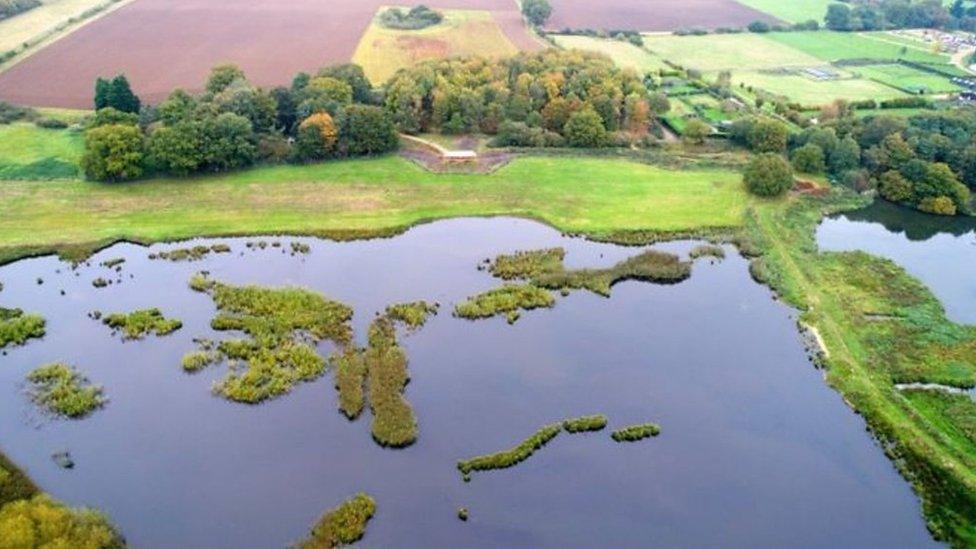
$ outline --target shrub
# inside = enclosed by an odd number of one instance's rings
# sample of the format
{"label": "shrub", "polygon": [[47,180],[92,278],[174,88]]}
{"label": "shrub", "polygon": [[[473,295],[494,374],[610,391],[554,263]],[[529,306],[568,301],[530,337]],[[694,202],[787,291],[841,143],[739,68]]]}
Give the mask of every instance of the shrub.
{"label": "shrub", "polygon": [[145,147],[142,134],[137,127],[118,124],[110,124],[87,130],[85,134],[85,151],[82,160],[82,166],[88,178],[100,181],[122,181],[138,178],[143,174],[144,152]]}
{"label": "shrub", "polygon": [[443,19],[442,14],[423,5],[419,5],[407,11],[399,8],[390,8],[383,11],[378,18],[381,25],[388,28],[406,30],[416,30],[421,29],[439,24]]}
{"label": "shrub", "polygon": [[523,14],[530,23],[535,26],[540,27],[544,25],[550,16],[552,11],[552,7],[547,0],[522,0],[521,5]]}
{"label": "shrub", "polygon": [[771,152],[781,153],[786,150],[789,136],[789,129],[783,122],[769,118],[760,118],[754,122],[749,130],[747,137],[748,144],[751,150],[762,153]]}
{"label": "shrub", "polygon": [[11,502],[0,508],[0,532],[4,532],[0,543],[3,547],[18,548],[46,547],[115,549],[125,547],[124,540],[104,516],[95,511],[87,509],[71,509],[43,494],[38,494],[29,499]]}
{"label": "shrub", "polygon": [[881,175],[880,182],[879,191],[882,197],[893,202],[908,202],[912,201],[914,194],[912,186],[898,171],[890,170]]}
{"label": "shrub", "polygon": [[825,153],[819,146],[809,143],[794,150],[791,157],[793,167],[797,172],[812,174],[819,174],[824,172],[826,168]]}
{"label": "shrub", "polygon": [[687,141],[698,144],[703,144],[706,138],[710,136],[713,132],[713,129],[710,125],[699,119],[696,118],[689,121],[682,132],[682,137]]}
{"label": "shrub", "polygon": [[325,513],[312,529],[309,538],[295,545],[300,549],[308,549],[329,548],[352,544],[360,540],[364,536],[367,524],[375,513],[376,507],[375,500],[364,493],[360,493]]}
{"label": "shrub", "polygon": [[295,144],[295,154],[302,160],[318,160],[327,158],[335,153],[339,137],[339,131],[333,119],[328,113],[321,112],[311,115],[300,124]]}
{"label": "shrub", "polygon": [[573,147],[588,148],[596,148],[603,147],[607,141],[607,134],[602,117],[589,105],[588,107],[571,114],[564,128],[564,134],[569,145]]}
{"label": "shrub", "polygon": [[940,215],[952,216],[956,215],[957,211],[956,205],[951,198],[944,196],[928,197],[922,199],[919,203],[918,208],[922,211],[928,213]]}
{"label": "shrub", "polygon": [[64,129],[68,127],[68,124],[62,120],[54,118],[39,118],[34,122],[37,127],[44,129]]}
{"label": "shrub", "polygon": [[793,173],[790,164],[780,155],[772,153],[764,153],[755,156],[746,167],[743,178],[748,190],[755,195],[765,197],[773,197],[781,195],[793,186]]}
{"label": "shrub", "polygon": [[340,125],[342,146],[347,153],[353,155],[369,155],[385,153],[396,149],[399,145],[399,138],[391,118],[383,109],[374,106],[360,105],[350,105],[345,111]]}
{"label": "shrub", "polygon": [[102,126],[116,124],[132,126],[136,126],[139,122],[139,118],[137,114],[124,112],[118,110],[112,107],[98,109],[88,122],[88,128],[92,128]]}
{"label": "shrub", "polygon": [[31,399],[38,405],[54,415],[72,418],[80,418],[103,406],[105,402],[101,387],[91,385],[88,380],[74,369],[62,363],[53,363],[38,368],[29,373],[27,377]]}
{"label": "shrub", "polygon": [[651,423],[634,425],[614,430],[611,434],[612,439],[617,442],[626,442],[638,441],[650,437],[659,436],[661,429],[657,424]]}
{"label": "shrub", "polygon": [[761,21],[752,21],[747,27],[748,31],[754,33],[765,33],[770,31],[770,26],[768,23]]}

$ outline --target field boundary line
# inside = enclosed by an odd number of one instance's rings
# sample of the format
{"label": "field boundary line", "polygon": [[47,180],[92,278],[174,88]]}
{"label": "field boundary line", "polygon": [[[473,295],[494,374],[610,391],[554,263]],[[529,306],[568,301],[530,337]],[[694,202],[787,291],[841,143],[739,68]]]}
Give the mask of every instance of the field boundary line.
{"label": "field boundary line", "polygon": [[26,48],[9,59],[0,63],[0,74],[2,74],[38,52],[91,23],[139,0],[117,0],[94,14],[73,23],[60,30],[56,30],[40,41]]}

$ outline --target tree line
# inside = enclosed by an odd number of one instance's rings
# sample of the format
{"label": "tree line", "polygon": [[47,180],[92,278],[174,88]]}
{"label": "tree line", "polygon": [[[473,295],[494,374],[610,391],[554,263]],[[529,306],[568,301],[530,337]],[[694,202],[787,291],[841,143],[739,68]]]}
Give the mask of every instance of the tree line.
{"label": "tree line", "polygon": [[941,0],[853,0],[843,3],[834,3],[829,5],[824,21],[826,28],[838,31],[864,31],[909,28],[935,28],[971,30],[976,29],[976,7],[962,0],[955,0],[948,9]]}
{"label": "tree line", "polygon": [[[875,190],[885,199],[910,206],[929,213],[945,215],[968,214],[973,212],[971,189],[976,187],[976,110],[970,108],[918,114],[907,118],[882,115],[861,119],[842,104],[837,106],[835,117],[792,134],[786,124],[770,118],[748,117],[734,122],[730,132],[731,139],[759,154],[753,161],[754,169],[746,172],[746,183],[750,185],[750,174],[758,182],[754,188],[772,188],[776,192],[759,194],[778,194],[787,179],[792,183],[792,171],[814,175],[825,174],[837,181],[861,191]],[[782,185],[768,184],[773,177]]]}
{"label": "tree line", "polygon": [[323,68],[314,75],[302,73],[295,77],[290,87],[279,87],[268,91],[252,85],[241,70],[232,64],[215,67],[207,80],[204,93],[195,96],[177,88],[160,105],[144,106],[123,76],[96,82],[95,99],[96,113],[88,123],[82,165],[89,179],[108,181],[130,180],[149,174],[185,175],[240,169],[256,163],[299,162],[384,153],[398,147],[398,138],[391,117],[377,103],[371,84],[358,66],[348,64]]}

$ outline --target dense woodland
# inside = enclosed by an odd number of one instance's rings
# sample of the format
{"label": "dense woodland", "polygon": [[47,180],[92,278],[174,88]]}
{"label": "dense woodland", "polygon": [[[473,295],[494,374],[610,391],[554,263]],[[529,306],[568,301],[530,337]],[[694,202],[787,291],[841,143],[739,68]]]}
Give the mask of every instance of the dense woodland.
{"label": "dense woodland", "polygon": [[496,136],[495,144],[505,146],[561,146],[596,147],[645,135],[654,113],[666,111],[669,103],[665,97],[650,93],[642,75],[617,68],[608,58],[576,51],[549,50],[538,53],[520,55],[500,61],[477,58],[431,61],[400,72],[386,86],[385,106],[400,131],[407,133],[435,131],[451,134],[478,132]]}
{"label": "dense woodland", "polygon": [[971,30],[976,29],[976,5],[960,0],[956,0],[947,7],[939,0],[882,0],[878,1],[856,0],[850,2],[830,4],[824,22],[828,29],[842,31],[879,30],[903,28],[937,28]]}
{"label": "dense woodland", "polygon": [[134,179],[149,173],[178,175],[239,169],[260,162],[306,161],[381,153],[396,149],[398,141],[394,126],[383,109],[370,103],[375,102],[371,86],[358,66],[344,65],[324,68],[315,75],[299,74],[290,87],[266,91],[250,84],[241,70],[231,64],[214,68],[207,82],[205,94],[195,96],[178,89],[159,105],[142,107],[123,76],[96,83],[96,114],[89,123],[85,136],[86,149],[83,164],[87,177],[98,180],[115,181]]}
{"label": "dense woodland", "polygon": [[[920,114],[910,117],[877,116],[861,119],[840,103],[835,117],[792,134],[786,124],[769,118],[744,118],[734,123],[730,133],[731,139],[759,153],[788,156],[796,172],[814,175],[826,174],[837,181],[861,191],[876,189],[881,196],[889,200],[913,206],[927,212],[948,215],[972,212],[971,189],[976,188],[976,110],[961,109]],[[765,177],[780,167],[766,156],[761,160],[767,169],[757,171]]]}

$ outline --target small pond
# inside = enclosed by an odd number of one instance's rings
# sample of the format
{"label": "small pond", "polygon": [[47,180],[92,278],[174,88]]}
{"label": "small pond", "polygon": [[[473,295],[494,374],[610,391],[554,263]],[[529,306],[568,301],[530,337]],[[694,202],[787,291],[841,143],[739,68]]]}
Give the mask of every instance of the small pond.
{"label": "small pond", "polygon": [[[372,547],[796,546],[931,546],[917,499],[855,415],[808,361],[795,326],[795,313],[750,279],[746,262],[729,246],[724,262],[697,261],[690,279],[672,286],[627,281],[614,287],[611,299],[580,291],[558,298],[554,309],[527,312],[512,326],[502,318],[471,322],[451,317],[452,304],[500,283],[476,267],[483,259],[516,250],[563,246],[568,266],[609,266],[641,250],[572,239],[533,221],[496,218],[451,220],[421,226],[392,239],[339,243],[314,239],[279,238],[287,248],[248,249],[244,239],[203,240],[145,248],[124,243],[103,251],[75,271],[52,256],[26,260],[0,268],[0,304],[42,314],[48,319],[47,336],[0,356],[0,447],[48,492],[70,503],[103,509],[135,545],[143,547],[280,547],[302,538],[322,512],[361,490],[375,497],[378,507],[363,544]],[[356,338],[363,342],[372,315],[392,303],[423,299],[442,303],[441,312],[416,333],[402,337],[412,379],[405,392],[420,421],[418,442],[403,450],[382,449],[370,438],[368,414],[352,423],[339,413],[331,373],[258,407],[236,404],[211,395],[211,387],[227,370],[216,366],[194,375],[184,373],[179,362],[197,337],[225,338],[210,328],[214,301],[186,286],[190,276],[201,269],[230,284],[303,285],[354,307]],[[459,459],[509,448],[547,422],[596,412],[608,415],[611,428],[654,420],[663,427],[659,437],[634,443],[614,444],[608,432],[561,436],[513,469],[477,473],[465,484],[454,466]],[[52,420],[37,412],[24,394],[23,379],[32,368],[54,361],[68,361],[105,389],[109,404],[82,421]],[[184,328],[168,336],[124,343],[87,312],[125,312],[149,306],[184,321]],[[148,254],[181,245],[228,243],[234,252],[187,263],[148,260]],[[67,448],[77,463],[73,470],[60,470],[50,455]],[[98,263],[118,256],[127,259],[118,275]],[[656,247],[685,255],[694,243],[676,242]],[[311,253],[290,255],[288,242],[307,242]],[[122,281],[101,289],[91,284],[99,276]],[[468,523],[455,516],[462,505],[471,511]]]}

